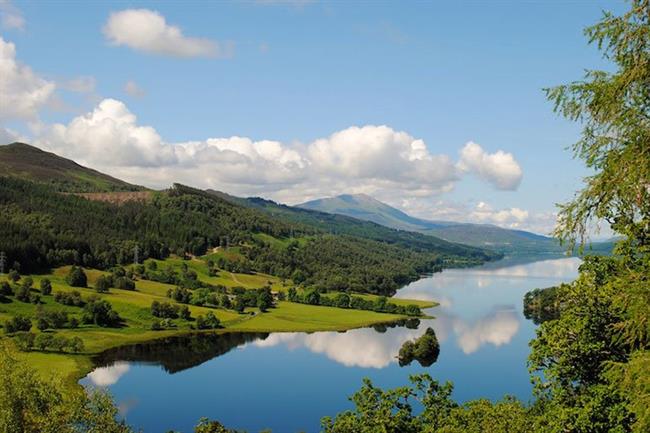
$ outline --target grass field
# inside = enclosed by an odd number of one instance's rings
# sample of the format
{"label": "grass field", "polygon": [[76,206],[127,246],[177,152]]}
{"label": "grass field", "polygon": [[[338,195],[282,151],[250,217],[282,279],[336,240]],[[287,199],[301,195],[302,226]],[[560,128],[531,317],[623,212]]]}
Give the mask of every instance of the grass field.
{"label": "grass field", "polygon": [[[77,328],[56,330],[56,334],[68,337],[78,336],[85,342],[82,354],[57,353],[33,351],[27,352],[16,352],[16,357],[30,363],[46,376],[59,375],[72,384],[92,369],[91,356],[112,347],[190,332],[193,322],[180,319],[172,320],[177,328],[160,331],[151,331],[151,325],[156,319],[151,313],[152,301],[173,302],[165,295],[174,285],[141,279],[135,281],[136,291],[112,289],[107,293],[98,294],[93,287],[98,278],[105,273],[94,269],[85,269],[89,288],[73,288],[66,283],[65,278],[69,271],[69,266],[54,269],[50,274],[30,275],[34,281],[33,292],[38,294],[41,280],[48,277],[52,284],[52,295],[42,296],[40,306],[19,301],[10,296],[9,302],[0,303],[0,324],[20,314],[31,318],[34,325],[37,308],[62,311],[80,320],[83,312],[82,308],[62,305],[54,301],[53,295],[57,292],[79,291],[84,299],[91,295],[96,295],[108,301],[123,320],[123,327],[108,328],[91,325],[82,325]],[[219,318],[223,328],[217,332],[290,332],[339,331],[397,321],[405,316],[366,311],[300,304],[281,301],[264,313],[255,308],[247,308],[242,315],[232,310],[189,305],[192,318],[211,312]],[[249,289],[260,288],[270,284],[273,291],[285,291],[292,285],[273,276],[261,274],[239,274],[220,270],[216,276],[209,276],[206,260],[216,254],[237,254],[232,252],[220,251],[204,257],[187,260],[172,258],[162,261],[156,261],[159,268],[168,266],[179,268],[184,264],[197,273],[197,279],[205,283],[230,287],[240,286]],[[436,304],[432,302],[390,299],[398,305],[416,304],[421,308],[427,308]],[[0,339],[1,346],[9,347],[14,351],[15,343],[3,333]],[[372,300],[377,296],[363,294],[359,296]],[[0,274],[0,282],[7,278]],[[33,325],[32,332],[39,332]]]}

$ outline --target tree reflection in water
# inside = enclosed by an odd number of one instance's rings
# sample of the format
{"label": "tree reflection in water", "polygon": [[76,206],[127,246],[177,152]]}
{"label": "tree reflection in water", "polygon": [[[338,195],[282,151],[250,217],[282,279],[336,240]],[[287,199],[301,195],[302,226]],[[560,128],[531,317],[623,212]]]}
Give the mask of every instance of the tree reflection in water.
{"label": "tree reflection in water", "polygon": [[93,362],[98,367],[110,367],[117,363],[134,362],[160,365],[167,372],[171,374],[194,367],[218,356],[222,355],[239,346],[260,340],[264,340],[270,335],[266,333],[222,333],[218,334],[198,333],[188,335],[168,337],[146,342],[112,348],[94,357]]}

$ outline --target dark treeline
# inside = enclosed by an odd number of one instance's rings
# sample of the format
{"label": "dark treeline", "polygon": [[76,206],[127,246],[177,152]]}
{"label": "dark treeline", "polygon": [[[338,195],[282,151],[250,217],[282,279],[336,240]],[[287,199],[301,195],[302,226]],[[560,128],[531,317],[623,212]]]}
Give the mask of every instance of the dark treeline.
{"label": "dark treeline", "polygon": [[417,305],[411,304],[404,306],[389,302],[387,297],[381,296],[374,301],[365,299],[359,296],[350,295],[343,292],[339,292],[332,296],[322,295],[318,290],[311,288],[300,293],[294,288],[289,288],[287,295],[287,300],[291,302],[301,303],[311,305],[327,306],[348,309],[365,310],[378,312],[411,316],[421,316],[422,312]]}

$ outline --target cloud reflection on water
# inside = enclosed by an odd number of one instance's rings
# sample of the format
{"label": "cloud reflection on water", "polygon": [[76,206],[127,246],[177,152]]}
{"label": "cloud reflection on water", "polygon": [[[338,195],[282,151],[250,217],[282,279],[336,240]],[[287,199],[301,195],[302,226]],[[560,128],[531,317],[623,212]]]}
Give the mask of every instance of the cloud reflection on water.
{"label": "cloud reflection on water", "polygon": [[110,366],[97,368],[87,375],[88,379],[96,386],[105,387],[113,385],[125,374],[129,371],[131,365],[127,362],[117,362]]}
{"label": "cloud reflection on water", "polygon": [[467,321],[449,314],[440,314],[433,320],[423,320],[419,328],[415,330],[402,327],[390,328],[381,333],[371,328],[354,330],[343,333],[333,332],[321,332],[312,334],[296,333],[279,333],[270,335],[266,340],[252,343],[256,347],[271,347],[283,345],[290,350],[305,348],[314,353],[324,354],[330,359],[348,367],[377,368],[384,368],[397,361],[397,355],[401,346],[405,341],[414,339],[420,336],[429,325],[435,330],[439,341],[444,344],[450,337],[454,337],[457,344],[463,352],[468,355],[475,352],[485,345],[490,344],[496,347],[508,344],[520,328],[520,317],[513,307],[502,308],[493,311],[474,322]]}

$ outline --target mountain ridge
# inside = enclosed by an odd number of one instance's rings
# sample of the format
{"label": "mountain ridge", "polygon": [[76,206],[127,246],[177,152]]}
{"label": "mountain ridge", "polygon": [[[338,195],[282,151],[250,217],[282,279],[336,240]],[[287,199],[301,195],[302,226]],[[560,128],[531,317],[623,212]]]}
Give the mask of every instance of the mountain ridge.
{"label": "mountain ridge", "polygon": [[414,217],[400,210],[364,194],[345,194],[333,197],[316,199],[296,205],[300,208],[351,216],[364,219],[401,230],[410,230],[438,237],[451,242],[486,248],[490,248],[507,253],[535,253],[541,252],[563,253],[562,248],[557,240],[553,238],[518,229],[509,229],[490,224],[483,224],[447,221],[430,220]]}

